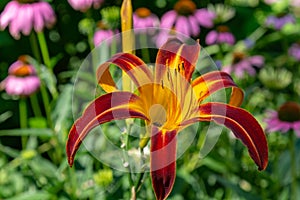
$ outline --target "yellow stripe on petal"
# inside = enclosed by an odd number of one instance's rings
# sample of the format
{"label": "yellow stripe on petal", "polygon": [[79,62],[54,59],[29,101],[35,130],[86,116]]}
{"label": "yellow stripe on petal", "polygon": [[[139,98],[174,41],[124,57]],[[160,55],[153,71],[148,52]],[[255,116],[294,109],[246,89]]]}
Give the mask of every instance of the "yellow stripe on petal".
{"label": "yellow stripe on petal", "polygon": [[185,77],[187,81],[190,81],[192,74],[194,71],[199,55],[200,50],[200,46],[198,42],[192,45],[183,44],[181,41],[175,38],[170,39],[159,49],[156,60],[156,75],[155,73],[156,78],[156,82],[159,83],[162,79],[166,79],[166,74],[169,69],[175,70],[184,77]]}
{"label": "yellow stripe on petal", "polygon": [[[120,53],[115,55],[110,59],[106,62],[99,66],[97,70],[97,79],[100,86],[107,92],[112,92],[116,90],[117,90],[117,88],[110,73],[108,68],[112,64],[113,64],[120,68],[123,72],[127,74],[128,76],[134,83],[138,88],[143,85],[151,83],[153,83],[153,75],[151,71],[143,61],[135,55],[127,53]],[[123,88],[124,90],[124,86],[123,84]]]}
{"label": "yellow stripe on petal", "polygon": [[228,88],[232,88],[231,98],[230,96],[229,104],[233,106],[240,106],[242,102],[243,101],[244,95],[243,91],[239,88],[237,86],[232,79],[230,75],[224,72],[217,71],[213,71],[213,72],[208,73],[201,76],[196,79],[192,82],[192,86],[196,96],[196,97],[200,103],[202,101],[206,98],[212,94],[222,89]]}

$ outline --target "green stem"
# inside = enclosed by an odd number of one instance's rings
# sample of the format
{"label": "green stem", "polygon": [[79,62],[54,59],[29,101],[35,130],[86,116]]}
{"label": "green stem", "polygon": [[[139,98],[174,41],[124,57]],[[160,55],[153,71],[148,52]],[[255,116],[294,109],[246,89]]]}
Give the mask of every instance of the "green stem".
{"label": "green stem", "polygon": [[291,166],[291,199],[297,199],[297,177],[296,160],[296,151],[295,147],[296,137],[293,131],[290,131],[289,134],[290,139],[289,142],[290,142],[289,147],[290,152]]}
{"label": "green stem", "polygon": [[44,63],[48,69],[52,72],[52,69],[51,62],[48,49],[45,37],[44,32],[43,33],[42,31],[37,33],[38,40],[40,47]]}
{"label": "green stem", "polygon": [[36,35],[32,32],[30,35],[29,39],[32,51],[35,58],[40,62],[41,62],[41,58],[38,45],[36,41],[37,41]]}
{"label": "green stem", "polygon": [[111,56],[117,53],[117,41],[115,37],[113,39],[112,37],[111,48]]}
{"label": "green stem", "polygon": [[141,48],[143,60],[146,62],[144,63],[150,63],[150,59],[149,50],[148,48],[144,48],[148,46],[147,43],[148,45],[147,39],[147,35],[142,33],[142,35],[141,33],[139,37],[140,43],[142,48]]}
{"label": "green stem", "polygon": [[37,117],[42,117],[42,113],[40,108],[39,105],[38,101],[37,96],[36,94],[32,94],[30,97],[31,106],[33,110],[34,115]]}
{"label": "green stem", "polygon": [[[19,110],[20,124],[20,128],[23,129],[27,128],[27,109],[26,100],[25,98],[21,98],[19,102]],[[22,144],[22,148],[25,149],[27,141],[27,137],[26,136],[22,136],[21,138]]]}
{"label": "green stem", "polygon": [[49,127],[52,128],[53,126],[52,120],[51,117],[51,109],[49,101],[49,98],[46,88],[42,82],[40,89],[42,97],[45,110],[47,122]]}

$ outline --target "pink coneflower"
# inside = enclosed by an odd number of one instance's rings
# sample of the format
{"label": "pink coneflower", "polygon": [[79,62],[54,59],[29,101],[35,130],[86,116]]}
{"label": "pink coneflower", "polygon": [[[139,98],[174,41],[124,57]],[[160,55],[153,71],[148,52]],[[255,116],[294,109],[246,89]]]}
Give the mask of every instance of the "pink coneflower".
{"label": "pink coneflower", "polygon": [[9,75],[1,82],[0,87],[1,89],[5,89],[6,93],[13,96],[15,95],[18,96],[28,96],[32,94],[36,91],[37,91],[40,85],[40,80],[36,74],[35,68],[33,66],[26,62],[24,57],[20,57],[19,59],[10,66],[8,71]]}
{"label": "pink coneflower", "polygon": [[[137,9],[136,9],[134,13],[133,14],[133,25],[135,29],[144,29],[155,27],[158,27],[159,25],[159,18],[154,14],[147,8],[142,7]],[[144,32],[143,30],[140,31]],[[140,30],[136,30],[138,31]]]}
{"label": "pink coneflower", "polygon": [[228,73],[234,73],[237,77],[242,78],[246,72],[248,74],[253,77],[256,73],[256,69],[254,68],[260,68],[262,67],[264,63],[264,59],[263,57],[258,55],[247,57],[244,53],[240,52],[234,52],[233,55],[232,64],[228,66],[223,66],[225,67],[221,70]]}
{"label": "pink coneflower", "polygon": [[265,24],[267,27],[271,27],[275,29],[276,30],[280,30],[287,24],[295,24],[295,20],[296,21],[293,15],[289,14],[284,14],[286,15],[282,15],[276,16],[272,15],[268,16],[266,20],[265,19]]}
{"label": "pink coneflower", "polygon": [[73,9],[78,10],[82,12],[85,12],[86,11],[93,6],[94,10],[95,9],[101,8],[100,7],[104,0],[68,0],[69,3]]}
{"label": "pink coneflower", "polygon": [[108,27],[101,21],[97,23],[98,29],[94,34],[94,39],[93,37],[94,45],[96,46],[100,45],[102,42],[106,40],[107,44],[110,45],[112,41],[114,35],[118,33],[118,32],[119,31],[115,30],[108,29]]}
{"label": "pink coneflower", "polygon": [[274,132],[278,131],[282,133],[286,133],[290,130],[294,130],[297,136],[300,137],[300,106],[298,103],[294,102],[286,102],[276,111],[268,111],[268,117],[264,120],[267,124],[267,128],[266,128],[268,132]]}
{"label": "pink coneflower", "polygon": [[161,19],[161,23],[160,27],[162,28],[169,29],[174,29],[178,32],[179,32],[188,36],[197,36],[200,32],[200,26],[207,27],[205,28],[210,28],[214,25],[213,21],[215,17],[214,13],[203,8],[204,9],[197,9],[196,6],[194,2],[190,0],[179,0],[174,6],[174,10],[169,11],[164,14]]}
{"label": "pink coneflower", "polygon": [[225,26],[221,25],[223,26],[218,26],[216,30],[213,30],[209,32],[206,36],[205,40],[207,45],[218,44],[226,43],[232,45],[235,43],[235,38],[233,34],[232,34],[227,26]]}
{"label": "pink coneflower", "polygon": [[36,32],[41,32],[44,27],[50,28],[54,25],[56,21],[56,17],[54,12],[52,8],[49,3],[43,1],[37,0],[11,0],[6,6],[4,10],[0,16],[0,29],[4,30],[9,25],[9,31],[12,36],[16,39],[20,39],[20,33],[24,33],[23,34],[28,36],[33,28]]}
{"label": "pink coneflower", "polygon": [[289,49],[288,51],[289,55],[296,59],[298,61],[300,61],[300,44],[298,43],[294,43]]}

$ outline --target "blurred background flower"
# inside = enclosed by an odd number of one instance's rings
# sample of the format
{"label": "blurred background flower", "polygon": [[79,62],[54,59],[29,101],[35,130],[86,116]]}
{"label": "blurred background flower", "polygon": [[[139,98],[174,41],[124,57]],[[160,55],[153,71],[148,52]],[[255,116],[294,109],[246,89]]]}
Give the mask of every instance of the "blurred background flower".
{"label": "blurred background flower", "polygon": [[287,87],[292,81],[292,73],[286,69],[282,68],[283,69],[276,69],[269,67],[265,67],[267,68],[263,68],[259,73],[259,79],[263,84],[266,87],[270,89],[277,90],[283,89]]}
{"label": "blurred background flower", "polygon": [[25,56],[22,56],[15,62],[10,66],[8,71],[9,75],[1,82],[0,87],[0,88],[5,89],[6,93],[13,96],[28,96],[32,94],[38,90],[40,86],[40,80],[38,76],[37,77],[35,68],[24,60]]}
{"label": "blurred background flower", "polygon": [[104,0],[68,0],[69,4],[71,5],[73,9],[83,12],[85,12],[93,6],[94,10],[95,9],[101,8],[100,7]]}
{"label": "blurred background flower", "polygon": [[288,50],[289,55],[293,57],[296,61],[300,61],[300,44],[298,43],[293,43],[289,49]]}
{"label": "blurred background flower", "polygon": [[113,36],[119,32],[116,30],[109,29],[102,21],[99,21],[97,24],[97,29],[94,34],[93,41],[95,46],[99,46],[103,41],[106,41],[109,46],[112,42]]}
{"label": "blurred background flower", "polygon": [[293,24],[295,23],[295,19],[293,15],[289,14],[282,14],[277,16],[273,15],[270,15],[266,18],[265,23],[266,26],[272,28],[274,28],[276,30],[281,30],[285,25],[289,24]]}
{"label": "blurred background flower", "polygon": [[297,136],[300,137],[300,106],[298,103],[294,102],[287,102],[282,105],[281,105],[277,111],[268,111],[268,115],[265,121],[267,124],[267,128],[266,128],[268,132],[277,132],[286,133],[290,130],[294,130]]}
{"label": "blurred background flower", "polygon": [[141,8],[136,9],[134,13],[133,14],[133,25],[134,29],[145,29],[139,31],[143,31],[144,33],[146,28],[147,29],[148,28],[156,27],[155,28],[159,27],[160,22],[158,17],[156,16],[158,15],[153,14],[149,9],[144,7],[139,7]]}
{"label": "blurred background flower", "polygon": [[231,65],[224,66],[221,70],[231,74],[235,74],[237,77],[242,78],[246,74],[252,76],[254,76],[256,73],[256,69],[259,68],[263,67],[264,63],[264,57],[260,56],[261,55],[247,56],[245,53],[241,52],[234,52],[232,56],[232,61]]}
{"label": "blurred background flower", "polygon": [[222,25],[217,27],[216,30],[211,30],[206,36],[205,41],[207,45],[217,44],[221,44],[225,43],[231,45],[232,45],[235,43],[235,39],[234,35],[230,32],[229,27]]}
{"label": "blurred background flower", "polygon": [[161,18],[161,23],[160,27],[163,28],[169,29],[173,29],[179,32],[188,36],[197,36],[200,32],[200,26],[202,26],[208,28],[213,26],[213,19],[215,18],[215,14],[208,10],[203,8],[204,9],[197,9],[196,5],[193,1],[189,0],[178,0],[174,6],[174,10],[169,11],[164,14]]}
{"label": "blurred background flower", "polygon": [[8,3],[3,11],[0,16],[0,29],[4,29],[9,25],[9,32],[15,39],[19,39],[21,33],[25,35],[29,35],[33,28],[37,32],[41,32],[45,27],[50,28],[55,24],[56,20],[56,16],[51,6],[48,2],[36,0],[26,1],[17,0],[13,0]]}

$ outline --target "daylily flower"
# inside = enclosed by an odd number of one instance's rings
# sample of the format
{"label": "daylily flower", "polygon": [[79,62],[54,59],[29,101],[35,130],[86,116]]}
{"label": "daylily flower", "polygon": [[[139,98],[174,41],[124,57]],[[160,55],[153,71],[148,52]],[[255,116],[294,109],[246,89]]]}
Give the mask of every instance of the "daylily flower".
{"label": "daylily flower", "polygon": [[[227,126],[248,148],[249,154],[261,170],[266,168],[268,160],[268,151],[266,139],[262,128],[252,115],[239,107],[243,99],[243,92],[236,85],[228,74],[224,72],[216,71],[205,74],[191,81],[200,50],[200,46],[198,43],[191,45],[183,44],[179,39],[170,39],[158,51],[154,72],[140,59],[134,55],[126,53],[118,53],[99,67],[97,73],[98,83],[107,93],[95,99],[85,110],[82,115],[74,124],[70,130],[66,148],[69,165],[73,165],[75,155],[81,143],[87,135],[89,131],[100,124],[114,120],[130,118],[139,118],[144,120],[150,133],[150,170],[153,188],[157,199],[162,200],[167,198],[171,191],[175,180],[176,172],[176,154],[177,134],[186,127],[198,121],[212,121]],[[114,82],[108,68],[112,64],[118,66],[127,73],[137,87],[136,93],[120,91]],[[225,88],[232,88],[232,93],[228,104],[217,102],[202,102],[211,94]]]}

